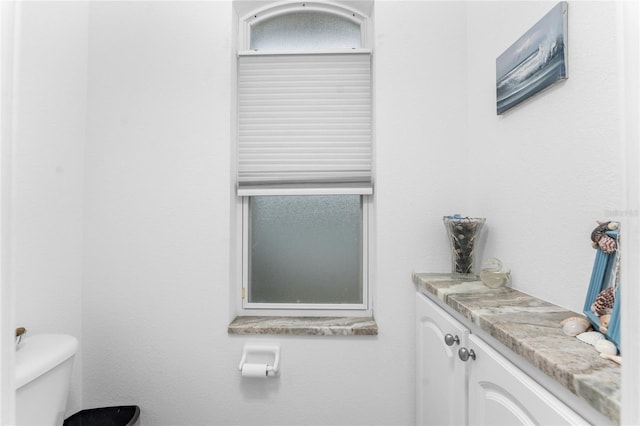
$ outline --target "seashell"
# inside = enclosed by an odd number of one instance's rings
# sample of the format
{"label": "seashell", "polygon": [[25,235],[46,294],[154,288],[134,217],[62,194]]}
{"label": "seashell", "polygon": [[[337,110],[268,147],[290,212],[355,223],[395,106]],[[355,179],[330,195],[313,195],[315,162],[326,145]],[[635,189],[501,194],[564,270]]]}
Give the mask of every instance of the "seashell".
{"label": "seashell", "polygon": [[621,357],[616,355],[613,355],[605,353],[600,353],[600,357],[611,360],[615,362],[620,365],[621,365]]}
{"label": "seashell", "polygon": [[580,340],[586,343],[591,345],[595,345],[599,340],[605,339],[605,336],[603,334],[596,331],[589,331],[577,335],[576,337]]}
{"label": "seashell", "polygon": [[564,326],[566,323],[571,322],[580,322],[584,324],[587,328],[590,324],[586,318],[582,317],[570,317],[563,320],[562,320],[560,324]]}
{"label": "seashell", "polygon": [[609,324],[611,319],[611,315],[610,314],[606,314],[599,317],[600,325],[599,330],[600,328],[600,332],[605,333],[607,333]]}
{"label": "seashell", "polygon": [[608,227],[611,222],[607,221],[608,222],[598,222],[598,226],[592,231],[591,236],[591,240],[596,243],[605,235],[605,231],[609,230],[609,227]]}
{"label": "seashell", "polygon": [[576,336],[583,333],[587,330],[589,326],[588,321],[586,325],[585,322],[587,321],[580,321],[580,319],[573,319],[570,321],[565,322],[562,328],[563,333],[568,336]]}
{"label": "seashell", "polygon": [[615,293],[613,287],[608,287],[599,293],[592,304],[591,309],[596,315],[601,316],[610,313],[614,305],[615,299]]}
{"label": "seashell", "polygon": [[612,253],[617,249],[617,245],[616,241],[612,238],[606,235],[604,235],[598,240],[597,244],[600,249],[606,254],[608,254]]}
{"label": "seashell", "polygon": [[600,339],[594,345],[596,350],[600,353],[604,353],[612,355],[616,355],[617,353],[617,349],[613,343],[608,340],[604,339]]}
{"label": "seashell", "polygon": [[611,221],[603,222],[598,221],[598,226],[593,230],[591,234],[592,246],[595,249],[600,248],[603,252],[608,254],[613,252],[617,248],[617,244],[615,240],[610,238],[606,235],[606,231],[614,230],[619,228],[619,223]]}

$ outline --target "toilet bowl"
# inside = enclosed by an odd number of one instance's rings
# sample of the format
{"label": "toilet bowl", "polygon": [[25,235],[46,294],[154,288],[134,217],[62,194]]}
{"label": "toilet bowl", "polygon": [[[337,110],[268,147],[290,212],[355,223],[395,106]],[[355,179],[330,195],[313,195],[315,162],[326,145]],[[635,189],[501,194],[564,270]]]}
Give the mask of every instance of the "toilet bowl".
{"label": "toilet bowl", "polygon": [[78,340],[73,336],[58,334],[41,334],[27,337],[23,339],[16,349],[16,426],[58,426],[63,424],[70,382],[71,371],[74,357],[78,347]]}

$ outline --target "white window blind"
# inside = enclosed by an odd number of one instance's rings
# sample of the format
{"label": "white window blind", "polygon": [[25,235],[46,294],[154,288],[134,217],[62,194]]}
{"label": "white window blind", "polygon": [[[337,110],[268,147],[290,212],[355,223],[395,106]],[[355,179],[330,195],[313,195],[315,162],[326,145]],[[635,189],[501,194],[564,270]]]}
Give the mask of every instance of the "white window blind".
{"label": "white window blind", "polygon": [[247,52],[239,54],[238,97],[238,195],[333,193],[340,194],[372,194],[371,103],[371,51],[359,50],[347,53],[304,53],[266,54]]}

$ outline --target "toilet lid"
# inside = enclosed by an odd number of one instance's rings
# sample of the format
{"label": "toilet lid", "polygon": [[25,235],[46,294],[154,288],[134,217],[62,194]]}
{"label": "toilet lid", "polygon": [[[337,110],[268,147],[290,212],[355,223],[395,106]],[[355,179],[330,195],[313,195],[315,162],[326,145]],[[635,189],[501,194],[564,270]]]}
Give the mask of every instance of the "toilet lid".
{"label": "toilet lid", "polygon": [[78,348],[78,340],[73,336],[61,334],[42,334],[29,336],[23,339],[16,349],[16,390],[64,362],[75,354]]}

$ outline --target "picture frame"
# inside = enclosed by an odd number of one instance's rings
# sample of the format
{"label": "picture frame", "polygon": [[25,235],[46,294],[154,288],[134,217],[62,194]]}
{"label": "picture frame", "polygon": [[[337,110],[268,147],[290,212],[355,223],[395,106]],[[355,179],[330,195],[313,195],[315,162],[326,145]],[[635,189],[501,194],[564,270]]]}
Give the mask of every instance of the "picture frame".
{"label": "picture frame", "polygon": [[554,6],[549,12],[496,59],[496,104],[497,114],[500,115],[552,85],[568,78],[568,48],[567,44],[568,26],[568,3],[564,1]]}
{"label": "picture frame", "polygon": [[[618,249],[611,253],[605,253],[598,246],[596,253],[594,264],[584,305],[583,312],[595,331],[601,331],[601,326],[599,317],[592,310],[592,306],[599,294],[604,290],[610,287],[614,287],[615,299],[611,313],[611,317],[605,335],[607,339],[614,343],[619,351],[621,346],[620,337],[620,296],[619,267],[620,255]],[[613,238],[617,247],[619,236],[619,229],[607,231],[604,234]]]}

